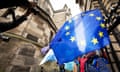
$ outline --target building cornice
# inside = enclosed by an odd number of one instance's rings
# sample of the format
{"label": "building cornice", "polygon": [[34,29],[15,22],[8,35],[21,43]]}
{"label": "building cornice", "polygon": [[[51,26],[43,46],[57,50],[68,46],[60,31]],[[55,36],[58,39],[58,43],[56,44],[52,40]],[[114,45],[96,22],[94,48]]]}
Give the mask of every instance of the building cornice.
{"label": "building cornice", "polygon": [[47,22],[48,22],[49,26],[53,29],[55,33],[57,32],[57,28],[49,14],[47,13],[41,8],[37,6],[35,6],[37,7],[33,10],[37,10],[37,12],[35,11],[35,12],[38,16],[42,18]]}

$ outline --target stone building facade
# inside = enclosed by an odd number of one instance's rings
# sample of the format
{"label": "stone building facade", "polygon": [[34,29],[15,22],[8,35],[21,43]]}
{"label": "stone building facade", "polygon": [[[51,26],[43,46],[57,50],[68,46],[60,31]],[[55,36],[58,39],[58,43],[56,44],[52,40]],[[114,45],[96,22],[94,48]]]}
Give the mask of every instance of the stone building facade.
{"label": "stone building facade", "polygon": [[[2,41],[4,40],[0,39],[0,71],[5,72],[40,72],[41,70],[41,66],[39,66],[39,62],[41,61],[43,57],[40,52],[41,48],[45,46],[49,45],[49,43],[54,36],[57,31],[59,26],[56,26],[59,24],[56,24],[55,20],[55,16],[58,16],[58,14],[56,14],[49,0],[33,0],[37,3],[38,7],[34,7],[34,8],[37,12],[36,14],[32,13],[28,16],[26,21],[22,22],[22,24],[17,27],[6,32],[2,33],[3,37],[6,37],[11,38],[7,41]],[[44,65],[41,65],[45,68],[45,72],[51,72],[53,70],[58,70],[58,66],[53,62],[54,63],[49,63],[49,62]],[[20,7],[16,7],[18,8],[15,8],[15,16],[18,17],[22,15],[26,12],[26,10]],[[66,15],[66,11],[64,10],[62,15],[64,15],[61,17],[64,17],[64,21],[63,19],[60,24],[61,24],[67,20],[68,15]],[[11,16],[9,15],[5,18],[0,18],[0,21],[6,20],[4,21],[8,22],[6,21],[11,21]],[[8,10],[6,9],[2,9],[4,10],[0,10],[0,16],[1,16]],[[60,11],[56,12],[59,13],[59,12]],[[59,19],[58,17],[57,19]],[[67,9],[68,11],[68,8]]]}
{"label": "stone building facade", "polygon": [[83,12],[86,11],[98,8],[102,13],[104,17],[105,23],[109,33],[111,43],[108,47],[104,49],[106,52],[108,56],[108,58],[110,62],[109,62],[112,72],[119,72],[120,70],[120,51],[119,53],[120,47],[120,37],[119,39],[120,35],[120,20],[119,22],[120,16],[120,1],[118,0],[76,0],[76,3],[79,4],[80,7]]}
{"label": "stone building facade", "polygon": [[60,29],[62,25],[63,25],[65,21],[70,19],[71,17],[71,12],[69,8],[68,8],[66,4],[65,4],[63,8],[58,10],[54,11],[53,20],[55,23],[58,29]]}

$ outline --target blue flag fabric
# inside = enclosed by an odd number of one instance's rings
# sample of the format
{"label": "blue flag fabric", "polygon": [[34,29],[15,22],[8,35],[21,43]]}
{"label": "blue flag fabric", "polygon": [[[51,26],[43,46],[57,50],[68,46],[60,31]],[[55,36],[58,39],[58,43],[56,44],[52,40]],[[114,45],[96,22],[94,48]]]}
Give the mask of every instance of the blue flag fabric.
{"label": "blue flag fabric", "polygon": [[109,37],[107,31],[105,27],[104,21],[101,13],[98,9],[94,9],[96,10],[92,10],[81,13],[75,16],[69,20],[65,22],[63,26],[61,28],[56,34],[52,41],[50,43],[50,48],[52,48],[54,52],[56,57],[59,64],[61,64],[72,61],[79,56],[92,51],[99,50],[99,49],[104,47],[109,44]]}

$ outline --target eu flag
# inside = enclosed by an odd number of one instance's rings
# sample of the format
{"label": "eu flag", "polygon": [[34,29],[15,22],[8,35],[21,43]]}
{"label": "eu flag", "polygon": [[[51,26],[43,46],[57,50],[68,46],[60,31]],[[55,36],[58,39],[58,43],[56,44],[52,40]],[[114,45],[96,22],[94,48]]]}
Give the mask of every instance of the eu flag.
{"label": "eu flag", "polygon": [[98,9],[94,9],[96,10],[92,10],[81,13],[77,15],[70,19],[71,20],[66,21],[59,31],[58,31],[53,39],[50,43],[50,48],[52,48],[54,52],[56,57],[59,64],[61,64],[72,61],[79,56],[92,51],[99,50],[100,48],[104,48],[105,46],[109,44],[109,37],[106,29],[105,26],[102,14],[101,13]]}

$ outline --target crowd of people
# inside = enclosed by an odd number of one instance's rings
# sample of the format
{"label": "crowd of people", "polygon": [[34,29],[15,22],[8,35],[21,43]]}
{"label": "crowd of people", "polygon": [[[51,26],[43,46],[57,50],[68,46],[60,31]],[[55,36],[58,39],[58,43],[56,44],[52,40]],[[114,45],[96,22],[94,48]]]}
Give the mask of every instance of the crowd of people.
{"label": "crowd of people", "polygon": [[73,66],[68,70],[65,69],[65,65],[64,64],[59,66],[61,67],[59,68],[60,72],[68,72],[66,71],[73,72],[111,72],[108,66],[109,61],[108,60],[106,55],[105,54],[101,54],[99,55],[95,52],[91,52],[75,59],[74,62]]}

